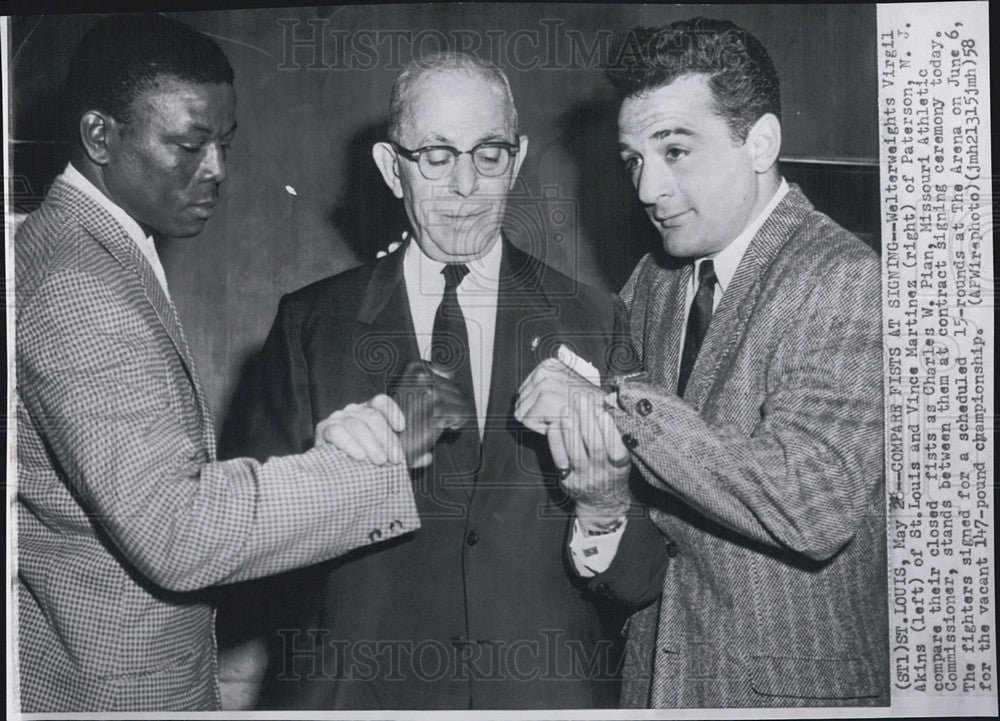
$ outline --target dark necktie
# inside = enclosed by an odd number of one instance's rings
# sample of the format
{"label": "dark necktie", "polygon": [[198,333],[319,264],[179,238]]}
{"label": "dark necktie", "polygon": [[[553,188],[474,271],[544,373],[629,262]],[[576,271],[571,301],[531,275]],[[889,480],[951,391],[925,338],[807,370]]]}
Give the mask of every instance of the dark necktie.
{"label": "dark necktie", "polygon": [[[457,287],[469,271],[464,264],[448,264],[442,270],[445,280],[445,290],[434,319],[431,352],[431,362],[453,373],[453,377],[472,408],[476,408],[471,371],[471,362],[467,329],[464,316],[457,298]],[[452,447],[458,469],[465,474],[478,468],[480,439],[477,420],[473,418],[458,431],[445,437]]]}
{"label": "dark necktie", "polygon": [[712,260],[706,259],[699,266],[699,284],[689,313],[678,378],[677,395],[683,396],[691,371],[694,366],[703,340],[711,320],[713,312],[714,289],[717,281]]}

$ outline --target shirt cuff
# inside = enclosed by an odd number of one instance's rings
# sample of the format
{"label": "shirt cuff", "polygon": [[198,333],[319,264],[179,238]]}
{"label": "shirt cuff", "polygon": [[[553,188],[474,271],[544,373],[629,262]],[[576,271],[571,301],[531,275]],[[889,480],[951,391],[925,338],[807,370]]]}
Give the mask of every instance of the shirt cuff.
{"label": "shirt cuff", "polygon": [[613,561],[627,524],[627,519],[615,530],[606,534],[594,535],[588,535],[581,525],[579,519],[574,516],[574,520],[571,535],[568,546],[573,565],[579,576],[586,578],[593,577],[607,570]]}

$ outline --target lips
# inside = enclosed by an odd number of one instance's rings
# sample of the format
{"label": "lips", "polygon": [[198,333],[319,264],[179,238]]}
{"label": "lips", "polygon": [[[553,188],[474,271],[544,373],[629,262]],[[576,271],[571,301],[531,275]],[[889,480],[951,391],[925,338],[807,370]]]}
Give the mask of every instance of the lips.
{"label": "lips", "polygon": [[653,220],[658,224],[665,227],[672,227],[681,223],[683,218],[691,210],[686,210],[674,213],[666,214],[651,213]]}
{"label": "lips", "polygon": [[444,211],[438,211],[437,214],[442,217],[450,221],[461,221],[463,220],[477,218],[487,214],[492,209],[487,207],[480,207],[473,210],[464,212]]}
{"label": "lips", "polygon": [[200,203],[194,203],[189,206],[198,217],[205,218],[209,218],[215,213],[216,201],[207,201]]}

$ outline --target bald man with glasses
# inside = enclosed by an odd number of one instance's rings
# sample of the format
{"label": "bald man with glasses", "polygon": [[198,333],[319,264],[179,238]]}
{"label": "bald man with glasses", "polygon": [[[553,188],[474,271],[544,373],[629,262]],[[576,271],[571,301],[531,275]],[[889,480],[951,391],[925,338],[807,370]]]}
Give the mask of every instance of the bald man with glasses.
{"label": "bald man with glasses", "polygon": [[[504,72],[463,54],[443,54],[403,69],[392,90],[388,139],[373,146],[373,158],[390,190],[404,202],[411,232],[401,248],[378,260],[285,296],[254,372],[238,394],[235,408],[244,420],[235,451],[260,458],[291,453],[325,440],[360,458],[409,465],[422,528],[371,553],[361,553],[269,586],[286,613],[271,620],[270,661],[260,707],[290,709],[490,709],[610,707],[617,702],[616,619],[636,608],[614,608],[607,589],[629,583],[641,605],[657,598],[664,563],[648,550],[657,546],[657,531],[641,512],[621,536],[613,565],[590,579],[579,580],[566,553],[566,537],[603,532],[575,526],[587,497],[567,498],[546,442],[512,419],[517,388],[542,359],[568,348],[603,377],[631,366],[624,307],[613,295],[577,283],[512,245],[500,231],[508,197],[525,157],[529,139],[519,134],[511,90]],[[362,403],[376,394],[389,394],[401,412],[387,415]],[[423,453],[427,439],[447,428],[430,453]],[[546,239],[530,238],[537,253]]]}

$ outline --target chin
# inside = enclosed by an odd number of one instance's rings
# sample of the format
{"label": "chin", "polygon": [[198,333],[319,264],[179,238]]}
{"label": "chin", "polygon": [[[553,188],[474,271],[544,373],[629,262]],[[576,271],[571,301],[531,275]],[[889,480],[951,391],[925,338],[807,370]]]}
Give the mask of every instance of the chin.
{"label": "chin", "polygon": [[697,246],[697,243],[693,243],[684,239],[674,237],[670,238],[664,237],[662,243],[665,250],[670,256],[681,259],[698,257],[701,254]]}
{"label": "chin", "polygon": [[498,230],[487,236],[485,233],[481,235],[477,234],[471,238],[465,234],[459,236],[453,235],[447,238],[443,238],[436,244],[445,253],[452,256],[479,256],[484,254],[490,246],[490,241],[500,235]]}
{"label": "chin", "polygon": [[171,232],[164,232],[163,234],[168,237],[179,238],[189,238],[194,237],[200,234],[206,225],[207,219],[205,220],[198,220],[188,224],[180,225],[172,229]]}

